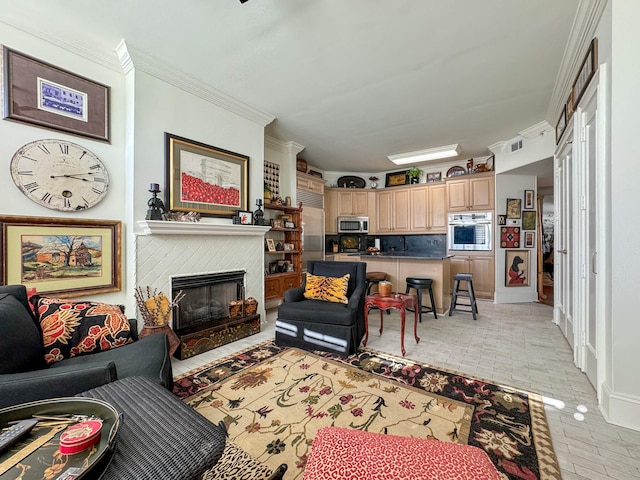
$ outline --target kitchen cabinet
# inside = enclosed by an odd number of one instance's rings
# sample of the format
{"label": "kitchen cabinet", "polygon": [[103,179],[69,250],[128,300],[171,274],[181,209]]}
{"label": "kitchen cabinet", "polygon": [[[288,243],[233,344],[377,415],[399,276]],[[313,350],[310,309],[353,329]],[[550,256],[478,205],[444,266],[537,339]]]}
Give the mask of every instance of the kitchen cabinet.
{"label": "kitchen cabinet", "polygon": [[325,189],[324,194],[325,229],[325,234],[329,235],[333,234],[337,234],[337,225],[338,207],[337,202],[338,192],[334,189]]}
{"label": "kitchen cabinet", "polygon": [[453,290],[453,276],[458,273],[473,273],[472,280],[476,297],[481,298],[493,299],[495,290],[494,259],[494,255],[456,255],[450,259],[450,289]]}
{"label": "kitchen cabinet", "polygon": [[301,190],[312,193],[323,195],[325,183],[323,179],[315,176],[300,172],[296,172],[296,189]]}
{"label": "kitchen cabinet", "polygon": [[447,196],[447,204],[449,212],[465,211],[492,211],[494,208],[494,173],[490,172],[456,177],[451,177],[446,180]]}
{"label": "kitchen cabinet", "polygon": [[376,229],[375,233],[380,234],[391,233],[395,234],[406,233],[410,233],[410,188],[386,188],[377,193],[376,198]]}
{"label": "kitchen cabinet", "polygon": [[[300,286],[302,282],[302,235],[301,220],[302,208],[289,207],[277,205],[265,204],[265,219],[276,219],[283,215],[289,215],[295,226],[294,228],[284,228],[284,221],[282,227],[272,227],[265,237],[273,239],[275,244],[281,243],[283,249],[271,253],[265,245],[265,272],[265,301],[277,300],[284,297],[284,292],[289,289]],[[284,249],[286,245],[291,249]]]}
{"label": "kitchen cabinet", "polygon": [[446,233],[447,221],[446,185],[442,183],[428,186],[413,187],[409,190],[410,194],[410,229],[411,233]]}
{"label": "kitchen cabinet", "polygon": [[368,192],[363,190],[349,189],[336,190],[337,196],[337,216],[368,216],[369,212],[368,207]]}

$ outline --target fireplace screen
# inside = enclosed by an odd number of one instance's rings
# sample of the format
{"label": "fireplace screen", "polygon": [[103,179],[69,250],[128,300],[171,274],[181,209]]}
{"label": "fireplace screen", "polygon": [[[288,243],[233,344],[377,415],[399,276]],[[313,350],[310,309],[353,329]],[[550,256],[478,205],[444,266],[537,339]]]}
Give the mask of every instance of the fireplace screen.
{"label": "fireplace screen", "polygon": [[173,322],[174,330],[179,334],[189,333],[214,326],[227,320],[229,316],[229,302],[244,299],[244,289],[245,271],[239,271],[176,277],[172,278],[171,282],[172,298],[181,290],[185,296],[173,310]]}

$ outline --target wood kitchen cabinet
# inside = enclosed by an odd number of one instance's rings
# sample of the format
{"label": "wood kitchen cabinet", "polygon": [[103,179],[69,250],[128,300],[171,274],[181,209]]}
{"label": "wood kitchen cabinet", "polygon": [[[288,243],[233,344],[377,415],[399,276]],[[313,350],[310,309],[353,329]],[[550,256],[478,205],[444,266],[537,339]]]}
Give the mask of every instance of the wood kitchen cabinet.
{"label": "wood kitchen cabinet", "polygon": [[492,211],[494,208],[494,173],[490,172],[449,178],[446,180],[447,196],[448,212],[469,211]]}
{"label": "wood kitchen cabinet", "polygon": [[403,233],[410,233],[410,188],[404,188],[400,189],[392,188],[386,188],[376,193],[376,229],[375,233],[381,234],[390,233],[396,234]]}
{"label": "wood kitchen cabinet", "polygon": [[410,229],[412,233],[446,233],[447,221],[446,185],[442,183],[437,184],[417,187],[413,187],[409,190],[410,194]]}
{"label": "wood kitchen cabinet", "polygon": [[336,190],[337,196],[337,216],[368,216],[369,212],[368,207],[368,192],[363,190],[349,189]]}
{"label": "wood kitchen cabinet", "polygon": [[334,189],[327,188],[324,192],[324,203],[325,225],[325,234],[330,235],[337,234],[337,222],[338,210],[337,202],[338,192]]}
{"label": "wood kitchen cabinet", "polygon": [[325,183],[323,179],[315,176],[300,172],[296,172],[296,189],[318,194],[323,196],[324,192]]}
{"label": "wood kitchen cabinet", "polygon": [[495,290],[494,259],[493,255],[456,255],[450,259],[450,287],[452,291],[454,282],[453,276],[458,273],[473,273],[472,280],[476,297],[481,298],[493,299]]}

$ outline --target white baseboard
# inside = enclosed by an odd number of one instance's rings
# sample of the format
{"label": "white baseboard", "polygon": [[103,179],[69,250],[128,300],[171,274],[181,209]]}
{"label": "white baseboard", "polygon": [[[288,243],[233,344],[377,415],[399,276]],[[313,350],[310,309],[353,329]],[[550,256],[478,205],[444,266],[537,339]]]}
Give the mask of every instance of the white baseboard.
{"label": "white baseboard", "polygon": [[635,430],[640,431],[640,398],[632,396],[612,392],[607,384],[602,384],[602,392],[600,405],[600,409],[606,421],[610,423]]}

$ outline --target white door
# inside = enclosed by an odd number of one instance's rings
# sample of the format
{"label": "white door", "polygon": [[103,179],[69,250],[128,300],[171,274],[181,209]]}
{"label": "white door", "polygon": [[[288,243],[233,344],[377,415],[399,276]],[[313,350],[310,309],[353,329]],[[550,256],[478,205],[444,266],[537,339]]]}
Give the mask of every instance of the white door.
{"label": "white door", "polygon": [[574,193],[572,189],[572,131],[568,131],[563,141],[563,145],[556,156],[555,161],[556,174],[554,190],[555,211],[554,268],[554,318],[573,350],[574,347],[573,306],[572,240],[573,230],[573,197]]}
{"label": "white door", "polygon": [[598,154],[597,150],[598,142],[598,113],[597,90],[593,84],[585,94],[580,109],[580,165],[584,172],[582,179],[584,194],[584,211],[581,219],[584,242],[581,246],[581,263],[584,267],[581,282],[584,296],[581,301],[584,313],[578,326],[580,331],[581,347],[579,362],[583,370],[594,387],[597,387],[597,378],[598,308],[597,268],[598,240],[598,174]]}

